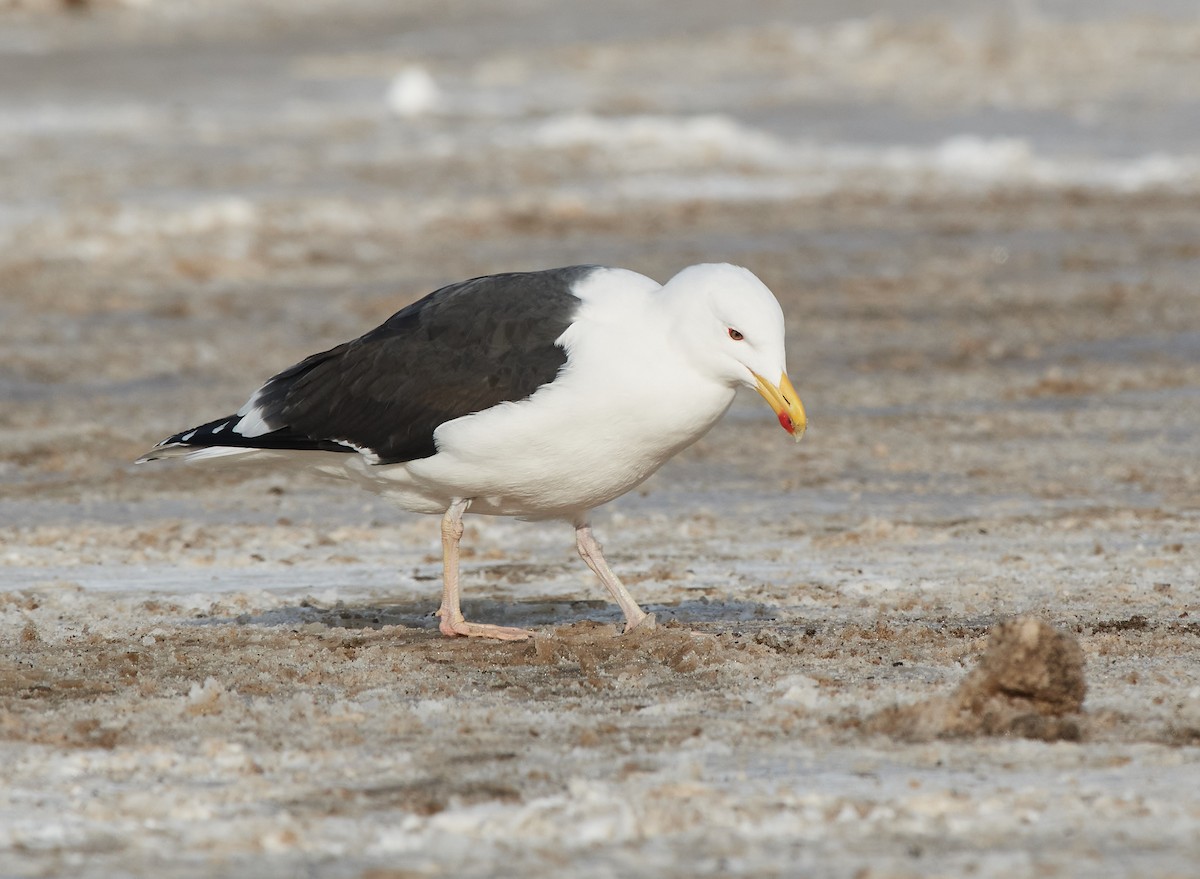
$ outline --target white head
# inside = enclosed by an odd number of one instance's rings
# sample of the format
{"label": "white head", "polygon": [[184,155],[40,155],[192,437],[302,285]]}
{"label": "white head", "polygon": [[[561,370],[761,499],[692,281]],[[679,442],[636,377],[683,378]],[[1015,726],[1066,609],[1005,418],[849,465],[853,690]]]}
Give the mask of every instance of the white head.
{"label": "white head", "polygon": [[799,441],[807,425],[804,409],[786,373],[784,316],[778,302],[769,289],[749,270],[728,264],[701,264],[685,268],[664,285],[662,292],[677,317],[680,342],[698,368],[733,387],[743,385],[757,390],[774,409],[782,426]]}

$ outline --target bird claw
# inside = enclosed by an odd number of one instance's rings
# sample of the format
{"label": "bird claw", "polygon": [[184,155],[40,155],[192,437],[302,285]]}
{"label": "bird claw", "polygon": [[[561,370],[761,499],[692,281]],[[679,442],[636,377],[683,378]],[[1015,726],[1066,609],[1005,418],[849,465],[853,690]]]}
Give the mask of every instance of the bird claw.
{"label": "bird claw", "polygon": [[487,638],[505,641],[515,641],[526,640],[532,637],[533,633],[524,629],[487,624],[470,623],[464,620],[451,621],[443,619],[438,628],[445,637]]}

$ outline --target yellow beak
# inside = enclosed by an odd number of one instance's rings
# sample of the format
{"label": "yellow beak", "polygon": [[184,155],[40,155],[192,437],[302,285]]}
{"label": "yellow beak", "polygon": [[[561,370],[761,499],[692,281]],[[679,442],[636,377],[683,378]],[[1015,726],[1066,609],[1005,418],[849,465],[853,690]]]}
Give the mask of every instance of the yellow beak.
{"label": "yellow beak", "polygon": [[804,435],[807,424],[806,414],[801,401],[785,372],[781,375],[778,385],[773,384],[755,372],[756,388],[776,413],[781,426],[798,442]]}

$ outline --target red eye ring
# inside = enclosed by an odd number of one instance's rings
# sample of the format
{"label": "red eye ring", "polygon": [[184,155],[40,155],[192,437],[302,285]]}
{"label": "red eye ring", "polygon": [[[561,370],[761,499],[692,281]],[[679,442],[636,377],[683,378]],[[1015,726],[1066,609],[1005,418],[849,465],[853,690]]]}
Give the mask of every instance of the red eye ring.
{"label": "red eye ring", "polygon": [[741,332],[731,327],[728,330],[728,334],[731,339],[735,341],[740,341],[744,339],[744,336]]}

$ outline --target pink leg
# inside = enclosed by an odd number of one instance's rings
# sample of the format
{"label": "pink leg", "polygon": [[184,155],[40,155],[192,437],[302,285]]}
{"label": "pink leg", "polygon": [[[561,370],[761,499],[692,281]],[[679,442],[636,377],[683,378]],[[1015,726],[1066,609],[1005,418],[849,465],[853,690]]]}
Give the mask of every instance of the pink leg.
{"label": "pink leg", "polygon": [[654,614],[647,614],[643,611],[618,578],[611,570],[603,557],[600,544],[596,541],[589,523],[584,522],[576,525],[576,538],[579,555],[600,580],[612,598],[620,607],[626,618],[626,634],[635,628],[652,629],[656,626]]}
{"label": "pink leg", "polygon": [[470,503],[470,499],[456,499],[443,516],[441,528],[444,568],[444,586],[442,602],[437,614],[441,619],[439,627],[442,634],[449,637],[459,636],[492,638],[502,640],[524,640],[531,637],[532,633],[523,629],[484,624],[476,624],[465,621],[460,606],[460,594],[458,578],[458,545],[463,533],[462,517]]}

